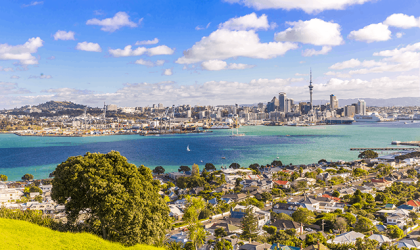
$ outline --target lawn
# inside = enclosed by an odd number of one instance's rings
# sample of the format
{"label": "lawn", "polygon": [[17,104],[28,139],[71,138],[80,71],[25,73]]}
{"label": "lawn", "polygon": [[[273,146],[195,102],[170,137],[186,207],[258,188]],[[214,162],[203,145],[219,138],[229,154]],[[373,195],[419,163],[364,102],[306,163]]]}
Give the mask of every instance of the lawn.
{"label": "lawn", "polygon": [[88,233],[64,233],[56,231],[27,222],[18,220],[6,219],[0,218],[0,249],[25,249],[36,250],[41,249],[43,250],[52,249],[105,249],[150,250],[162,250],[164,249],[145,245],[138,245],[131,247],[125,247],[120,244],[106,241],[99,237]]}

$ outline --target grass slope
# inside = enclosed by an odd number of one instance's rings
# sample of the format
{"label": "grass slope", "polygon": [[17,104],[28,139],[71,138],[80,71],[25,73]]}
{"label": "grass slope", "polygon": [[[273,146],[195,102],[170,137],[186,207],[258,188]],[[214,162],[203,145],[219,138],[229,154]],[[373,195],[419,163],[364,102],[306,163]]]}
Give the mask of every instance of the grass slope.
{"label": "grass slope", "polygon": [[162,250],[164,249],[145,245],[138,245],[131,247],[125,247],[120,244],[106,241],[101,238],[91,234],[85,233],[65,233],[56,231],[27,222],[18,220],[6,219],[0,218],[0,249],[25,249],[36,250],[41,249],[43,250],[52,249],[104,249],[149,250]]}

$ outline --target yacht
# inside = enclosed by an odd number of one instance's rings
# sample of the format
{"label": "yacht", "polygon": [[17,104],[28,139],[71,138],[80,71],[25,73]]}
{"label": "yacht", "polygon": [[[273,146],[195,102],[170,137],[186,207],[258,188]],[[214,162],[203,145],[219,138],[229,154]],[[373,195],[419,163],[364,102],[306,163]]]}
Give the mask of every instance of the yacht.
{"label": "yacht", "polygon": [[369,115],[362,115],[358,114],[354,115],[354,121],[359,122],[379,122],[384,121],[384,118],[377,113],[372,113]]}

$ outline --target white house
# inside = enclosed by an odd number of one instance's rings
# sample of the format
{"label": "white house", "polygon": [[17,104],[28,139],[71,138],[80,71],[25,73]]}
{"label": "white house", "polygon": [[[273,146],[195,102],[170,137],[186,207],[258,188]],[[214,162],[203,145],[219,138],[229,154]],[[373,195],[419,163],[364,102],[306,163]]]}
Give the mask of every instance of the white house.
{"label": "white house", "polygon": [[342,244],[353,244],[356,242],[357,238],[361,238],[363,239],[365,235],[361,233],[358,233],[354,231],[350,231],[337,236],[335,239],[331,240],[331,239],[327,241],[327,243]]}

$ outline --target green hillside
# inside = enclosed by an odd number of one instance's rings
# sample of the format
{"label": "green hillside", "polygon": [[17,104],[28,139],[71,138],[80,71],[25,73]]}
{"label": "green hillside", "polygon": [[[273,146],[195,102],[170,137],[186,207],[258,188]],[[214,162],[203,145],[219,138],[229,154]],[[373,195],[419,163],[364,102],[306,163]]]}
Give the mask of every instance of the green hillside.
{"label": "green hillside", "polygon": [[64,233],[56,231],[27,222],[18,220],[6,219],[0,218],[0,249],[28,249],[32,250],[65,249],[108,249],[149,250],[161,250],[164,248],[159,248],[143,245],[138,245],[131,247],[125,247],[120,244],[106,241],[101,238],[91,234],[85,233]]}

